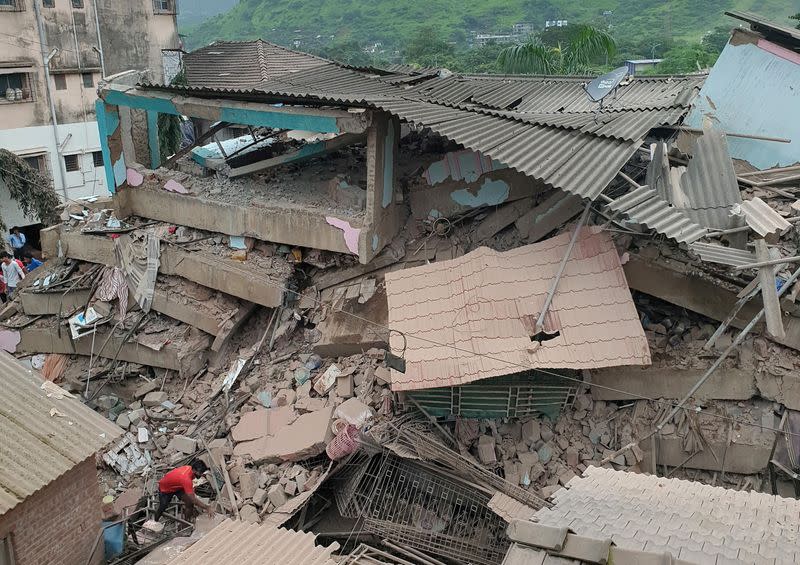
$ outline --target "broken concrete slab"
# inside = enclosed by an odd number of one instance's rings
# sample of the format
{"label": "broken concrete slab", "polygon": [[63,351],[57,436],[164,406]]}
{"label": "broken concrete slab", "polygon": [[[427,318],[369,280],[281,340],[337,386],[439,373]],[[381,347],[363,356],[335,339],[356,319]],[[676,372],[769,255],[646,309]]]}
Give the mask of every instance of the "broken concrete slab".
{"label": "broken concrete slab", "polygon": [[[623,267],[630,288],[661,299],[719,321],[725,320],[737,302],[737,292],[730,290],[709,277],[698,274],[695,269],[681,262],[664,259],[649,259],[637,254],[630,254],[629,260]],[[775,342],[800,351],[800,318],[788,315],[783,321],[786,335],[783,339],[772,338]],[[761,306],[760,299],[755,298],[743,306],[730,325],[739,329],[744,328],[757,313]],[[764,324],[758,324],[755,331],[763,330]]]}
{"label": "broken concrete slab", "polygon": [[197,440],[183,435],[174,435],[169,444],[166,450],[176,450],[186,454],[192,454],[196,452],[198,444]]}
{"label": "broken concrete slab", "polygon": [[[276,307],[282,305],[284,290],[289,281],[281,278],[270,281],[264,281],[271,276],[263,270],[249,264],[227,259],[206,251],[186,251],[174,245],[162,244],[160,272],[167,275],[176,275],[199,284],[248,301],[269,307]],[[66,256],[75,259],[112,266],[116,265],[113,240],[102,236],[87,235],[72,231],[60,230],[60,225],[42,231],[43,254],[48,257],[57,255],[57,248],[59,240]]]}
{"label": "broken concrete slab", "polygon": [[[326,311],[325,318],[316,326],[320,333],[320,339],[314,344],[313,351],[324,357],[334,357],[354,355],[371,348],[388,348],[388,330],[385,329],[388,323],[388,309],[385,285],[380,284],[374,296],[365,303],[359,303],[358,296],[347,300],[343,295],[338,299],[323,300]],[[323,297],[335,297],[335,289],[323,292]]]}
{"label": "broken concrete slab", "polygon": [[143,405],[147,407],[151,407],[160,406],[164,401],[168,400],[168,396],[167,392],[163,391],[157,391],[153,390],[153,391],[146,393],[142,401]]}
{"label": "broken concrete slab", "polygon": [[273,435],[295,420],[297,416],[292,406],[282,406],[282,407],[254,410],[243,414],[238,424],[231,429],[231,436],[234,442],[241,442],[253,440],[263,437]]}
{"label": "broken concrete slab", "polygon": [[282,428],[274,435],[240,443],[234,448],[234,455],[248,455],[257,463],[277,463],[283,461],[298,461],[320,454],[332,438],[330,423],[334,408],[331,406],[315,412],[311,412],[301,415],[292,423]]}
{"label": "broken concrete slab", "polygon": [[[592,382],[600,386],[591,387],[592,398],[599,400],[635,400],[644,397],[675,399],[683,398],[704,373],[706,369],[684,369],[653,366],[649,367],[621,367],[597,370],[592,372]],[[752,370],[733,368],[723,368],[714,373],[697,393],[695,397],[705,399],[736,400],[748,400],[757,394],[755,377]]]}
{"label": "broken concrete slab", "polygon": [[[68,331],[59,331],[54,327],[27,326],[19,331],[21,339],[15,350],[19,353],[50,353],[75,354],[87,356],[94,355],[113,360],[118,350],[117,360],[178,371],[181,375],[197,373],[204,365],[211,340],[210,336],[202,337],[198,336],[192,343],[168,343],[157,351],[148,347],[144,347],[134,342],[122,342],[122,338],[115,335],[110,337],[105,348],[96,347],[92,351],[92,338],[88,336],[72,342]],[[98,328],[94,337],[95,344],[104,344],[109,336],[106,328]]]}

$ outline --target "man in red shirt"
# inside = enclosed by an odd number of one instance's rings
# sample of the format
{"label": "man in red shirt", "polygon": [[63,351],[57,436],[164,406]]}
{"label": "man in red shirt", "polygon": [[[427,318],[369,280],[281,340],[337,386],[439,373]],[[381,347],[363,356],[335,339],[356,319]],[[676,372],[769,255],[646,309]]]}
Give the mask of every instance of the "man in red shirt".
{"label": "man in red shirt", "polygon": [[184,514],[187,518],[193,515],[195,506],[205,510],[210,516],[214,515],[213,506],[200,501],[194,493],[193,479],[201,477],[208,469],[205,463],[200,460],[196,460],[190,465],[181,466],[170,471],[159,481],[159,505],[153,520],[157,522],[172,500],[174,495],[184,502]]}

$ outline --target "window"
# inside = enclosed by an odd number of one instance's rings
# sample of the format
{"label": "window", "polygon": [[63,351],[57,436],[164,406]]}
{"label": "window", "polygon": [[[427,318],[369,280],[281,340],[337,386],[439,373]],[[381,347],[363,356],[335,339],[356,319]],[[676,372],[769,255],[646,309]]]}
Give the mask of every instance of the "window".
{"label": "window", "polygon": [[94,168],[102,168],[104,165],[102,151],[95,151],[92,154]]}
{"label": "window", "polygon": [[34,155],[36,156],[22,157],[22,158],[28,165],[39,172],[44,172],[45,169],[44,158],[42,155]]}
{"label": "window", "polygon": [[73,8],[78,9],[82,9],[84,8],[84,4],[83,0],[71,0],[71,4]]}
{"label": "window", "polygon": [[67,88],[66,76],[63,74],[54,74],[53,76],[56,90],[66,90]]}
{"label": "window", "polygon": [[175,0],[153,0],[153,8],[155,14],[177,14]]}
{"label": "window", "polygon": [[83,85],[86,88],[90,88],[94,87],[94,84],[93,77],[92,73],[82,73],[82,77]]}
{"label": "window", "polygon": [[24,11],[24,0],[0,0],[0,11]]}
{"label": "window", "polygon": [[72,155],[66,155],[63,157],[66,171],[69,172],[76,172],[80,170],[79,161],[79,155],[74,154]]}
{"label": "window", "polygon": [[44,8],[54,8],[55,6],[55,0],[43,0],[42,3]]}
{"label": "window", "polygon": [[24,73],[11,73],[9,74],[0,74],[0,102],[15,102],[32,100],[32,92],[29,86],[28,74]]}

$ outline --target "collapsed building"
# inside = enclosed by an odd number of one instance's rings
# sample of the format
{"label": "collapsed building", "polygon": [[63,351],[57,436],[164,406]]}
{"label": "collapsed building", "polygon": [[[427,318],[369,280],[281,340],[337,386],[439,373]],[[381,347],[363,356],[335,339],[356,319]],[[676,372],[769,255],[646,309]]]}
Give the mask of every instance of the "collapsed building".
{"label": "collapsed building", "polygon": [[[625,513],[605,523],[575,515],[575,508],[620,505],[627,485],[636,485],[638,509],[652,491],[692,489],[704,510],[728,500],[765,509],[745,519],[754,524],[776,508],[796,517],[797,476],[797,331],[796,240],[798,119],[767,120],[764,107],[742,107],[729,82],[766,60],[782,71],[750,85],[778,105],[796,98],[798,32],[737,12],[753,29],[736,30],[711,75],[625,78],[600,105],[586,96],[587,77],[461,76],[440,69],[353,68],[260,41],[215,43],[184,56],[186,87],[142,82],[137,73],[122,73],[101,84],[97,112],[110,198],[65,206],[61,224],[41,232],[46,264],[29,275],[3,314],[2,348],[24,357],[47,378],[63,384],[126,431],[103,453],[104,483],[134,531],[115,563],[142,563],[191,562],[214,555],[264,560],[264,548],[275,542],[290,548],[280,562],[310,556],[322,563],[518,563],[562,557],[590,563],[636,563],[669,555],[684,562],[790,562],[793,554],[772,552],[767,534],[736,545],[720,541],[732,526],[700,523],[701,540]],[[190,533],[175,511],[159,536],[143,527],[157,480],[167,469],[200,457],[212,471],[197,492],[218,504],[219,517]],[[158,127],[164,114],[191,119],[194,139],[163,162]],[[665,494],[663,511],[682,513]]]}

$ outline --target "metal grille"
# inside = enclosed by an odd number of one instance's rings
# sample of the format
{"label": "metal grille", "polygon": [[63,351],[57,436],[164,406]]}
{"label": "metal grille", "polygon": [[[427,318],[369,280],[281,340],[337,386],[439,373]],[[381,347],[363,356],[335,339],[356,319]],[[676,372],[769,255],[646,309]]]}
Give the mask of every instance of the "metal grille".
{"label": "metal grille", "polygon": [[436,417],[494,418],[519,418],[543,414],[555,420],[563,409],[570,407],[574,401],[577,388],[567,380],[537,372],[532,372],[516,376],[482,380],[478,382],[455,387],[410,391],[406,393],[425,408],[427,412]]}
{"label": "metal grille", "polygon": [[344,477],[336,493],[337,505],[342,516],[364,519],[364,530],[408,546],[453,559],[489,565],[500,562],[509,544],[505,532],[506,524],[488,508],[489,495],[463,484],[429,471],[420,465],[391,456],[375,456],[366,464]]}

